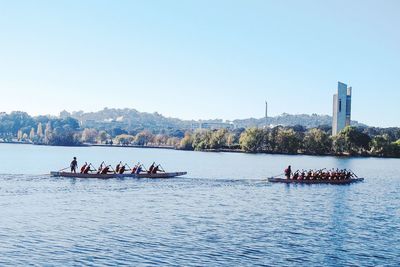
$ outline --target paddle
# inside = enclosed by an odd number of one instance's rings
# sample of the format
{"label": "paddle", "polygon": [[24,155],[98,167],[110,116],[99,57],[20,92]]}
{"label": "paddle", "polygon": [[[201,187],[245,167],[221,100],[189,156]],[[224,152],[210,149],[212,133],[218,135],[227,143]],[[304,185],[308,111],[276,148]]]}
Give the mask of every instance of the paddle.
{"label": "paddle", "polygon": [[123,166],[126,166],[130,169],[128,170],[132,170],[132,169],[127,163]]}
{"label": "paddle", "polygon": [[145,171],[148,172],[147,168],[142,164],[139,166],[142,166]]}
{"label": "paddle", "polygon": [[[135,172],[131,172],[135,174],[136,174],[137,171],[140,166],[140,162],[139,162],[133,167],[135,168]],[[131,170],[133,171],[132,167]]]}
{"label": "paddle", "polygon": [[114,168],[110,165],[107,166],[110,167],[114,173],[115,175],[117,173]]}
{"label": "paddle", "polygon": [[126,162],[120,169],[118,173],[121,174],[122,174],[126,171],[128,171],[126,169],[122,171],[124,172],[121,173],[121,169],[127,167],[128,167],[130,171],[132,169],[130,167]]}
{"label": "paddle", "polygon": [[163,167],[162,168],[161,164],[157,165],[161,168],[161,171],[165,173],[165,171]]}
{"label": "paddle", "polygon": [[270,177],[272,178],[276,178],[276,177],[284,175],[284,173],[283,173]]}
{"label": "paddle", "polygon": [[360,178],[351,170],[350,170],[353,175],[357,178]]}
{"label": "paddle", "polygon": [[102,169],[103,164],[105,164],[105,162],[103,160],[102,162],[99,167],[99,168],[96,169]]}
{"label": "paddle", "polygon": [[59,172],[63,171],[71,167],[66,167],[66,168],[59,170]]}
{"label": "paddle", "polygon": [[[95,168],[96,167],[91,164],[93,163],[90,163],[89,166],[89,170],[90,172],[98,170]],[[93,171],[90,167],[91,166],[95,169]]]}

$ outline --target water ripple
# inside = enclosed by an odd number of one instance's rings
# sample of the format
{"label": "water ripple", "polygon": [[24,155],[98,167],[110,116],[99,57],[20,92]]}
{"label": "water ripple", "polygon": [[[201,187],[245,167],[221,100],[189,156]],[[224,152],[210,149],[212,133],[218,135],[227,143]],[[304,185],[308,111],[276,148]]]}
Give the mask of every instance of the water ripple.
{"label": "water ripple", "polygon": [[0,237],[0,266],[24,265],[123,266],[301,266],[399,266],[400,236],[400,200],[399,196],[400,180],[395,177],[380,178],[349,186],[311,185],[289,185],[271,184],[262,179],[210,178],[181,178],[166,180],[126,179],[98,180],[52,178],[46,175],[24,175],[2,174],[0,178],[0,202],[1,214]]}

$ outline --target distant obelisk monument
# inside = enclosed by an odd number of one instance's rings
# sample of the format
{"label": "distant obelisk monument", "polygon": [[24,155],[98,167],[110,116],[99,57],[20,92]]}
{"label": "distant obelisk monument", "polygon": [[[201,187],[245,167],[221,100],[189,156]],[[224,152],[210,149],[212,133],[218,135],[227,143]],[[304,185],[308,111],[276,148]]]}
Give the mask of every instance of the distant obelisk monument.
{"label": "distant obelisk monument", "polygon": [[351,119],[351,103],[352,87],[347,87],[345,83],[338,82],[337,94],[333,95],[333,110],[332,133],[333,136],[337,135],[341,130],[350,125]]}

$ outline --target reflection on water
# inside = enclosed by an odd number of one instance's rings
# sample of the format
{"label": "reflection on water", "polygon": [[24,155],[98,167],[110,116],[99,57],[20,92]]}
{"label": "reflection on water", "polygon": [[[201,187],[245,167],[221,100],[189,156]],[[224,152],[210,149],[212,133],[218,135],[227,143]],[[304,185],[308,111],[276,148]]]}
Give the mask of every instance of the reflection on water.
{"label": "reflection on water", "polygon": [[[0,207],[1,212],[0,237],[0,265],[146,265],[197,266],[297,266],[301,265],[322,266],[399,266],[400,197],[400,160],[391,159],[358,158],[352,159],[324,157],[206,153],[151,149],[46,147],[0,144],[0,159],[3,164],[0,170]],[[113,164],[122,161],[141,161],[149,163],[155,160],[163,164],[166,169],[188,171],[187,177],[164,180],[134,179],[114,179],[110,180],[53,178],[43,174],[65,167],[74,155],[81,162],[88,160],[98,164],[104,160]],[[345,186],[323,185],[288,185],[267,183],[265,178],[282,172],[289,163],[295,168],[348,168],[365,178],[365,182]]]}

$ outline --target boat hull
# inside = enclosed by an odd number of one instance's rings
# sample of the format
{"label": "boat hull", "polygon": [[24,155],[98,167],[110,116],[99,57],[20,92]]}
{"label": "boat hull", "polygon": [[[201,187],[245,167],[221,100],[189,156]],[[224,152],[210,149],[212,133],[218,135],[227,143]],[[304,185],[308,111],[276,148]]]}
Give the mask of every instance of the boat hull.
{"label": "boat hull", "polygon": [[341,180],[308,180],[304,179],[298,180],[300,179],[294,180],[295,179],[277,178],[268,178],[268,182],[279,183],[293,184],[291,183],[298,184],[349,184],[357,182],[360,182],[364,180],[364,178],[345,179]]}
{"label": "boat hull", "polygon": [[78,173],[65,172],[61,172],[53,171],[55,172],[50,172],[50,175],[54,177],[61,177],[82,178],[95,178],[100,179],[121,178],[151,178],[155,179],[170,178],[186,175],[188,173],[186,172],[171,172],[169,173],[165,172],[153,174],[144,173],[138,174],[89,174],[91,173],[86,174]]}

